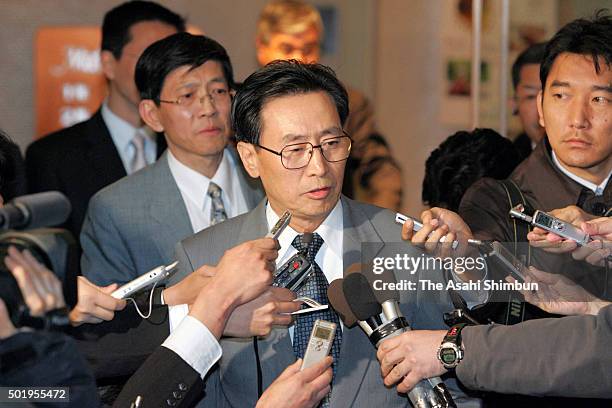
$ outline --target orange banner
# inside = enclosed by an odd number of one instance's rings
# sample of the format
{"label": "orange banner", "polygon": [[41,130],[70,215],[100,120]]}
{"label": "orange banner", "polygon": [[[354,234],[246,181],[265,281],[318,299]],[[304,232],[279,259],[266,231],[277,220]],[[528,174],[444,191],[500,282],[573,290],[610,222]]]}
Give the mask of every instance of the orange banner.
{"label": "orange banner", "polygon": [[42,27],[37,31],[34,49],[35,70],[36,120],[36,139],[54,131],[88,119],[99,107],[106,94],[106,82],[101,70],[99,51],[101,36],[100,27]]}

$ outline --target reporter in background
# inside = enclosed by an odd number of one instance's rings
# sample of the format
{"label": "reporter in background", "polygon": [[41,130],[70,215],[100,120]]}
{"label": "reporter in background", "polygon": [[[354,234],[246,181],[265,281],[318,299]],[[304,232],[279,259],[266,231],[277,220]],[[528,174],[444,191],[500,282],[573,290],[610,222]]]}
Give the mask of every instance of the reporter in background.
{"label": "reporter in background", "polygon": [[[612,336],[612,303],[597,298],[563,276],[544,272],[531,268],[526,281],[539,283],[538,291],[524,293],[526,300],[551,313],[577,315],[556,319],[542,319],[525,322],[512,326],[494,325],[482,326],[452,327],[458,335],[449,340],[450,331],[411,331],[384,342],[377,353],[386,386],[397,385],[398,392],[408,392],[421,379],[441,375],[454,370],[459,380],[470,389],[527,395],[590,398],[612,398],[612,354],[609,348],[609,341]],[[612,247],[612,219],[598,219],[583,224],[583,231],[588,232],[606,248]],[[463,359],[456,359],[456,369],[444,366],[438,356],[442,343],[450,340],[463,350]],[[600,258],[592,257],[588,261],[594,263],[599,262]]]}
{"label": "reporter in background", "polygon": [[[236,307],[257,297],[268,288],[272,280],[273,262],[277,255],[278,244],[270,238],[247,242],[240,246],[244,253],[258,254],[248,263],[251,267],[250,279],[246,281],[236,274],[232,257],[222,259],[218,266],[206,268],[210,278],[191,307],[189,314],[128,382],[113,406],[120,407],[128,406],[140,395],[145,406],[157,406],[161,403],[184,407],[193,405],[202,397],[204,376],[222,355],[218,340],[224,331],[227,320]],[[70,406],[99,406],[94,379],[71,339],[58,333],[24,331],[18,332],[12,325],[2,301],[0,299],[0,351],[3,363],[0,379],[3,385],[24,386],[70,386]],[[331,356],[310,368],[300,372],[301,359],[288,367],[261,397],[258,407],[314,407],[328,393],[331,380]],[[5,262],[17,280],[25,301],[34,316],[65,305],[59,282],[53,273],[37,262],[27,251],[22,253],[11,247]],[[95,319],[103,319],[108,310],[99,313],[85,306],[86,314]],[[26,362],[10,357],[23,352]],[[79,293],[79,304],[83,300]],[[236,256],[236,250],[230,254]]]}

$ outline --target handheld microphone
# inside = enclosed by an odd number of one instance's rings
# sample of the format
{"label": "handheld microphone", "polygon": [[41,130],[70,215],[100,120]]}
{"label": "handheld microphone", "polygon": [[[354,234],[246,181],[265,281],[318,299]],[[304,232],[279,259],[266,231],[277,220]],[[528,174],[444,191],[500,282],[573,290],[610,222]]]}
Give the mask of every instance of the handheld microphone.
{"label": "handheld microphone", "polygon": [[[354,273],[347,276],[343,282],[343,293],[345,300],[374,347],[378,348],[383,341],[389,338],[397,336],[410,329],[409,325],[399,309],[397,293],[391,293],[394,291],[387,291],[377,300],[366,277],[358,273]],[[408,397],[415,408],[452,408],[456,406],[444,384],[439,377],[421,381],[408,393]],[[328,296],[333,307],[336,308],[337,297],[332,298]],[[385,306],[381,306],[380,299]]]}
{"label": "handheld microphone", "polygon": [[66,221],[71,211],[71,205],[67,198],[61,193],[57,191],[46,192],[22,196],[14,199],[0,209],[0,230],[13,229],[31,229],[62,224]]}
{"label": "handheld microphone", "polygon": [[344,296],[342,285],[343,285],[343,279],[336,279],[330,283],[327,293],[329,302],[331,306],[339,316],[343,322],[345,327],[351,328],[355,326],[357,320],[350,308]]}

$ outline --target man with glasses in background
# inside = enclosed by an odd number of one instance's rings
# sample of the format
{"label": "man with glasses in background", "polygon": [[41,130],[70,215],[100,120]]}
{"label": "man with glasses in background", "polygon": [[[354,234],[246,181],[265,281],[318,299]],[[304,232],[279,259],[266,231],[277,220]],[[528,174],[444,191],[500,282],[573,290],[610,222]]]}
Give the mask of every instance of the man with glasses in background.
{"label": "man with glasses in background", "polygon": [[141,96],[140,113],[144,122],[157,132],[164,132],[169,149],[155,164],[104,189],[92,198],[81,236],[84,251],[82,261],[83,274],[96,284],[125,283],[158,266],[172,263],[174,246],[177,242],[211,225],[243,213],[254,207],[263,196],[259,184],[247,176],[235,151],[227,145],[231,132],[230,116],[231,96],[235,85],[230,60],[224,48],[216,42],[206,37],[181,33],[154,44],[144,52],[136,66],[136,83]]}

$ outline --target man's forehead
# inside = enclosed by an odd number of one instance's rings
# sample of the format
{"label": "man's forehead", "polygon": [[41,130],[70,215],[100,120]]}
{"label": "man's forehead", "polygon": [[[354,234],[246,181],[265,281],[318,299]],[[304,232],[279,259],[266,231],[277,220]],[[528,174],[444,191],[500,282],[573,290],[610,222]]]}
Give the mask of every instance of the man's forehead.
{"label": "man's forehead", "polygon": [[540,64],[526,64],[521,67],[520,72],[520,83],[527,83],[531,84],[535,82],[540,83],[540,79],[539,75],[540,69]]}
{"label": "man's forehead", "polygon": [[184,65],[174,69],[166,76],[164,85],[169,84],[175,86],[180,85],[178,86],[194,83],[198,84],[201,83],[202,75],[203,71],[207,73],[207,77],[203,79],[208,83],[211,82],[219,82],[226,83],[223,71],[220,62],[213,60],[208,60],[203,64],[195,66],[193,65]]}
{"label": "man's forehead", "polygon": [[[268,99],[263,103],[260,114],[263,135],[272,125],[275,129],[275,136],[278,140],[308,138],[333,133],[341,133],[342,129],[336,107],[330,95],[323,91],[283,95]],[[325,99],[311,100],[306,103],[298,99],[304,97]]]}
{"label": "man's forehead", "polygon": [[310,27],[305,30],[294,32],[277,32],[271,33],[270,39],[279,42],[309,41],[318,42],[319,38],[319,34],[314,27]]}
{"label": "man's forehead", "polygon": [[176,27],[159,20],[142,20],[131,25],[128,30],[129,40],[126,44],[126,47],[132,45],[130,46],[140,45],[146,47],[168,36],[178,32]]}
{"label": "man's forehead", "polygon": [[603,57],[598,58],[599,73],[597,72],[595,63],[590,55],[586,55],[570,53],[563,53],[556,57],[553,63],[547,79],[547,86],[554,86],[560,82],[567,85],[582,83],[589,83],[600,86],[608,86],[612,85],[612,67],[606,63]]}

